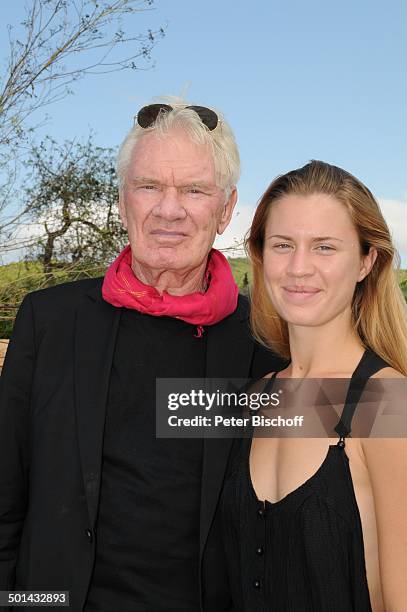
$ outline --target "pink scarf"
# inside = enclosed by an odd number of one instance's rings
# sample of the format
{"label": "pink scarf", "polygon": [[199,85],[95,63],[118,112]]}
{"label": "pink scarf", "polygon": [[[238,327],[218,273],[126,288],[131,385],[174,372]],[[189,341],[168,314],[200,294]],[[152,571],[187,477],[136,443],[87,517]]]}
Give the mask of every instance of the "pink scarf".
{"label": "pink scarf", "polygon": [[107,271],[103,282],[102,293],[104,300],[116,307],[124,307],[154,316],[166,316],[173,317],[198,326],[198,337],[202,335],[204,325],[214,325],[236,310],[238,295],[238,288],[234,280],[228,261],[219,251],[212,249],[209,254],[206,275],[209,285],[205,293],[196,292],[191,294],[180,296],[173,296],[164,291],[161,295],[154,287],[142,283],[134,274],[131,267],[132,257],[130,245],[128,245],[110,266]]}

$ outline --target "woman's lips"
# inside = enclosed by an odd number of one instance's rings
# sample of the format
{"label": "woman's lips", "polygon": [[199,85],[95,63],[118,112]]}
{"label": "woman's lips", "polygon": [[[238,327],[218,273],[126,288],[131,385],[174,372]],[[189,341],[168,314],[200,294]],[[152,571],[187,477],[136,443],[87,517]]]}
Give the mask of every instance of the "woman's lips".
{"label": "woman's lips", "polygon": [[292,285],[294,286],[284,286],[282,287],[284,294],[289,300],[297,303],[306,301],[311,299],[322,291],[318,288],[309,286]]}

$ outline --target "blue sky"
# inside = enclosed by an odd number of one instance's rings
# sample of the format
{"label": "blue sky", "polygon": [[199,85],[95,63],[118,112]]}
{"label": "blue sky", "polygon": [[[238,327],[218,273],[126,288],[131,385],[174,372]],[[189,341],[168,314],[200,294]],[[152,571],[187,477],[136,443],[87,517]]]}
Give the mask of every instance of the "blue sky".
{"label": "blue sky", "polygon": [[[87,79],[75,86],[75,94],[49,108],[50,120],[45,130],[57,139],[85,137],[91,127],[96,133],[96,142],[102,146],[116,146],[123,138],[137,109],[156,95],[183,92],[194,102],[220,108],[234,129],[242,157],[242,177],[240,183],[240,219],[236,219],[232,232],[236,237],[249,222],[257,199],[275,176],[316,158],[340,165],[364,181],[380,200],[401,252],[407,255],[407,73],[407,38],[405,34],[407,7],[405,0],[344,0],[337,2],[325,0],[260,0],[249,2],[238,0],[155,0],[155,9],[133,17],[126,27],[135,33],[167,23],[166,34],[153,51],[155,67],[150,70],[127,72]],[[17,23],[24,4],[22,0],[13,3],[3,3],[0,9],[1,23]]]}

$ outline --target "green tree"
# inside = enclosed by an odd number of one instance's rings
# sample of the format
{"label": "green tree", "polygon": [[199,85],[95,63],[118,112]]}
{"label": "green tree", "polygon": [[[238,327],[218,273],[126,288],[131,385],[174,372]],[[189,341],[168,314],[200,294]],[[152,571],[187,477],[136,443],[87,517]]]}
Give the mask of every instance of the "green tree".
{"label": "green tree", "polygon": [[51,280],[56,270],[69,270],[76,275],[79,270],[86,270],[103,267],[112,260],[127,241],[127,235],[122,226],[117,209],[118,187],[114,164],[115,160],[114,150],[95,146],[91,136],[84,144],[68,141],[59,146],[51,137],[32,149],[29,162],[32,172],[30,178],[31,185],[26,191],[27,199],[31,202],[30,217],[33,229],[33,235],[27,239],[26,247],[29,251],[31,259],[41,260],[44,275]]}
{"label": "green tree", "polygon": [[124,70],[135,70],[149,66],[151,62],[151,52],[158,39],[165,34],[163,28],[148,30],[141,34],[133,34],[137,30],[133,20],[139,12],[152,9],[154,0],[27,0],[24,19],[20,24],[8,25],[9,49],[8,58],[0,70],[0,234],[3,233],[3,241],[9,237],[30,207],[29,200],[17,213],[9,208],[10,198],[15,203],[20,174],[24,169],[26,151],[33,141],[36,129],[43,119],[46,109],[72,92],[76,82],[84,77]]}

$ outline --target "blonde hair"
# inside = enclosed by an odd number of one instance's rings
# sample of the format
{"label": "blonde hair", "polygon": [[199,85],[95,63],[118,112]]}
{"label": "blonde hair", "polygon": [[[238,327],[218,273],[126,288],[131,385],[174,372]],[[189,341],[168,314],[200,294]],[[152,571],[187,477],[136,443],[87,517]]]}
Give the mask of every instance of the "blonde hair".
{"label": "blonde hair", "polygon": [[119,150],[116,167],[120,185],[123,186],[134,147],[142,137],[153,132],[163,139],[173,130],[181,130],[196,144],[208,147],[212,154],[214,162],[216,181],[217,186],[229,192],[237,184],[240,174],[240,160],[237,145],[232,130],[222,115],[216,110],[219,120],[218,126],[213,130],[208,130],[194,110],[185,107],[191,104],[182,99],[171,96],[154,100],[154,103],[163,103],[171,105],[173,109],[171,112],[161,112],[152,126],[144,128],[135,123],[123,142]]}
{"label": "blonde hair", "polygon": [[286,195],[306,195],[320,193],[332,196],[346,206],[358,234],[362,254],[367,254],[371,246],[377,250],[377,258],[370,273],[356,286],[352,302],[352,323],[363,344],[373,350],[399,372],[407,376],[407,307],[398,282],[397,272],[399,257],[392,242],[389,230],[376,200],[367,187],[349,173],[338,167],[319,161],[313,160],[305,166],[278,177],[273,181],[261,198],[246,240],[246,247],[253,266],[253,280],[251,296],[251,323],[254,336],[263,344],[285,357],[290,355],[287,323],[276,312],[266,290],[263,274],[263,255],[265,227],[270,209],[274,202]]}

